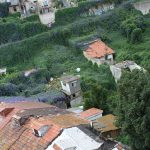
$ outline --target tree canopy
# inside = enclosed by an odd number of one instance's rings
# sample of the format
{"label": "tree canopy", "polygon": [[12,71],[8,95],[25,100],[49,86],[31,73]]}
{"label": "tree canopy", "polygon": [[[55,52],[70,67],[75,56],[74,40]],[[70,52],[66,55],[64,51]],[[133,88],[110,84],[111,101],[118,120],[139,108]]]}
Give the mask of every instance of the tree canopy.
{"label": "tree canopy", "polygon": [[119,98],[117,103],[117,107],[118,125],[122,127],[123,132],[129,137],[129,140],[131,145],[134,150],[146,150],[150,149],[150,98],[150,76],[149,72],[145,72],[134,70],[136,71],[130,72],[126,72],[122,77],[118,86],[118,88]]}

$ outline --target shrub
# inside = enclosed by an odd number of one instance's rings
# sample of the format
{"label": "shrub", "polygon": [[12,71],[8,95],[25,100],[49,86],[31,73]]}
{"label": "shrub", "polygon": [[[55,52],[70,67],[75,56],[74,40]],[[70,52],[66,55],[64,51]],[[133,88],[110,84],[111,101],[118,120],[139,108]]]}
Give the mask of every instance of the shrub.
{"label": "shrub", "polygon": [[47,27],[43,25],[38,22],[31,22],[27,23],[29,22],[22,24],[16,23],[10,22],[12,23],[4,23],[0,24],[0,44],[4,43],[8,43],[9,42],[21,40],[21,39],[33,36],[42,32],[47,31]]}
{"label": "shrub", "polygon": [[137,28],[133,30],[131,36],[131,42],[134,43],[141,42],[142,40],[142,30],[139,28]]}
{"label": "shrub", "polygon": [[[136,42],[137,39],[138,43],[140,40],[141,42],[142,32],[144,32],[146,25],[145,27],[145,22],[143,17],[138,15],[136,16],[132,16],[129,18],[123,21],[122,22],[120,26],[121,32],[123,35],[127,37],[128,41],[131,41],[132,43]],[[139,38],[137,34],[139,33],[139,35],[140,33]],[[134,34],[133,32],[134,30]]]}
{"label": "shrub", "polygon": [[19,90],[16,85],[9,83],[5,84],[0,84],[0,96],[13,96],[18,95],[16,94],[20,91]]}

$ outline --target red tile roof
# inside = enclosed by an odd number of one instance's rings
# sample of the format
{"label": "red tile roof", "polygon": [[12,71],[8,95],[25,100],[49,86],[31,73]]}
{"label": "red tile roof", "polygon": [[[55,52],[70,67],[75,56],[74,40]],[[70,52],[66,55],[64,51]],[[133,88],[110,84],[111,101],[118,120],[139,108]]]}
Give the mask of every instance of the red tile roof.
{"label": "red tile roof", "polygon": [[[56,112],[52,114],[50,111],[50,114],[45,116],[29,117],[23,125],[19,126],[14,126],[13,122],[12,117],[14,114],[19,115],[19,113],[21,113],[20,109],[13,109],[18,111],[14,112],[10,112],[13,114],[9,114],[9,119],[8,117],[7,122],[0,131],[0,150],[42,150],[46,149],[49,144],[60,134],[61,134],[62,130],[65,128],[71,127],[83,124],[89,124],[89,122],[85,120],[79,118],[72,113],[65,114],[63,109],[61,115],[61,108],[58,112],[52,107],[48,108],[51,109]],[[39,129],[46,124],[49,127],[47,131],[42,137],[38,137],[33,133],[33,129]],[[21,107],[19,106],[18,108],[22,108],[22,105]],[[26,111],[30,111],[28,110],[23,110]],[[32,111],[35,112],[35,111],[36,110]]]}
{"label": "red tile roof", "polygon": [[9,111],[11,112],[7,114],[8,115],[4,117],[0,115],[0,130],[11,120],[12,116],[13,116],[19,112],[20,111],[28,110],[32,109],[41,108],[49,108],[54,107],[54,106],[43,103],[37,102],[20,102],[16,103],[1,103],[0,106],[0,110],[2,111],[6,108],[15,108],[11,110],[13,111]]}
{"label": "red tile roof", "polygon": [[79,116],[82,118],[86,119],[93,116],[98,114],[102,114],[103,112],[103,110],[95,108],[90,108],[92,109],[89,109],[80,113]]}
{"label": "red tile roof", "polygon": [[51,107],[55,107],[53,106],[45,103],[37,102],[18,102],[16,103],[0,103],[0,109],[5,108],[16,108],[21,110],[26,109],[40,108]]}
{"label": "red tile roof", "polygon": [[85,51],[86,55],[87,55],[91,58],[100,58],[106,56],[104,55],[112,54],[115,52],[103,42],[101,40],[97,40],[93,42],[92,42]]}
{"label": "red tile roof", "polygon": [[[54,141],[52,140],[54,139],[59,135],[61,130],[62,130],[61,126],[60,126],[56,124],[48,117],[42,117],[38,119],[32,118],[30,121],[30,129],[34,129],[36,128],[37,130],[43,126],[46,125],[50,126],[49,127],[49,128],[45,135],[42,137],[42,139],[48,142]],[[33,125],[34,123],[34,127]]]}

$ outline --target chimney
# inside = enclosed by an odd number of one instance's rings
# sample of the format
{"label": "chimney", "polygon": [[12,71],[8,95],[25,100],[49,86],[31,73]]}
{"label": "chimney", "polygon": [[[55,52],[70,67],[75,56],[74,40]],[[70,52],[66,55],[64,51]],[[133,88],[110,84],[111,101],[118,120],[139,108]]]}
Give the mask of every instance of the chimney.
{"label": "chimney", "polygon": [[23,125],[24,123],[25,125],[25,123],[28,118],[29,117],[23,117],[16,115],[15,114],[12,118],[12,126],[15,127],[19,127]]}

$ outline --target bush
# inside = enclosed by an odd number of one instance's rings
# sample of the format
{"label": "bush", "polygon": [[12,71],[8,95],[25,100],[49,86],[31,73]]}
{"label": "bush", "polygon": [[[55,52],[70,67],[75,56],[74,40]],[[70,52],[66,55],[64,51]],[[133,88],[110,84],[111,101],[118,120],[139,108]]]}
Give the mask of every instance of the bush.
{"label": "bush", "polygon": [[142,41],[142,30],[139,28],[137,28],[133,30],[131,34],[131,42],[133,43],[137,43]]}
{"label": "bush", "polygon": [[13,96],[18,95],[16,94],[20,91],[19,90],[16,85],[9,83],[5,84],[0,84],[0,96]]}
{"label": "bush", "polygon": [[21,39],[30,37],[45,31],[47,31],[47,27],[38,22],[31,22],[27,23],[29,22],[23,24],[10,22],[7,23],[8,22],[0,24],[0,44],[5,43],[21,40]]}
{"label": "bush", "polygon": [[32,15],[30,16],[25,18],[24,20],[30,22],[34,22],[34,21],[38,22],[39,21],[40,23],[39,16],[37,15]]}
{"label": "bush", "polygon": [[[129,18],[123,21],[122,22],[120,26],[121,32],[123,35],[127,37],[128,41],[132,42],[132,43],[136,42],[136,39],[139,43],[141,40],[142,31],[143,33],[144,31],[146,26],[145,24],[144,17],[142,16],[136,15],[138,16],[132,16]],[[137,34],[139,33],[139,35],[140,33],[139,38]],[[134,30],[134,34],[133,32]]]}

